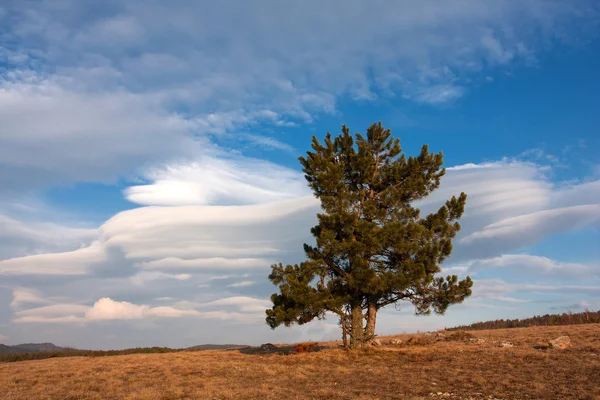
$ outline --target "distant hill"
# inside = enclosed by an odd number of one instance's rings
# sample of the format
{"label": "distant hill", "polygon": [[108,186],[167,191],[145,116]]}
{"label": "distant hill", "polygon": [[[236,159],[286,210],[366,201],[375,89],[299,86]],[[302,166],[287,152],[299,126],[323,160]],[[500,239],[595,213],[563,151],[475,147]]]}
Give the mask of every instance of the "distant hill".
{"label": "distant hill", "polygon": [[51,343],[24,343],[26,344],[21,344],[10,346],[0,344],[0,354],[13,354],[26,353],[47,352],[51,352],[67,350],[66,348],[60,347],[55,345]]}
{"label": "distant hill", "polygon": [[29,343],[10,346],[0,344],[0,363],[60,357],[71,357],[75,356],[92,357],[97,357],[134,354],[162,353],[183,352],[188,352],[210,350],[240,350],[249,348],[252,346],[232,344],[206,344],[186,348],[175,349],[164,347],[136,348],[117,350],[85,350],[59,347],[51,343]]}
{"label": "distant hill", "polygon": [[203,345],[199,345],[186,348],[185,350],[218,350],[239,349],[251,347],[247,345],[227,344],[205,344]]}

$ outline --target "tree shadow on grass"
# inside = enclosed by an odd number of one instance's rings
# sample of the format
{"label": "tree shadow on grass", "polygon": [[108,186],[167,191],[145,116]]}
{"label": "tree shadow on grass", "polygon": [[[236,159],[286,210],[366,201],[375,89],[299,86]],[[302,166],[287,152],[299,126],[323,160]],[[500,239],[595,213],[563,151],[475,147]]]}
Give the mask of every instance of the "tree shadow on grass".
{"label": "tree shadow on grass", "polygon": [[[248,347],[237,349],[236,350],[243,354],[256,355],[262,355],[273,354],[286,355],[297,354],[296,351],[297,345],[291,345],[287,346],[281,345],[283,346],[275,346],[269,349],[263,349],[260,347]],[[331,347],[323,346],[316,346],[311,350],[305,352],[317,352]]]}

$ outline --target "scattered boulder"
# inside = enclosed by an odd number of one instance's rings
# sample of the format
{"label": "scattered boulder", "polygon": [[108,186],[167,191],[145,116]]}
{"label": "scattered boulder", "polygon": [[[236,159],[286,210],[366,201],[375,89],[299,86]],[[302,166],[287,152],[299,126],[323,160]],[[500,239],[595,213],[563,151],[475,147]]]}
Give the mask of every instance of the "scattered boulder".
{"label": "scattered boulder", "polygon": [[446,335],[440,332],[437,332],[435,336],[436,340],[439,341],[444,340],[446,337]]}
{"label": "scattered boulder", "polygon": [[372,340],[371,343],[372,346],[381,346],[382,344],[381,340],[376,338]]}
{"label": "scattered boulder", "polygon": [[277,347],[271,343],[265,343],[267,344],[263,344],[260,346],[261,350],[266,351],[273,351],[277,349]]}
{"label": "scattered boulder", "polygon": [[548,346],[549,348],[554,349],[564,349],[571,346],[572,344],[569,336],[562,336],[550,341],[549,340]]}
{"label": "scattered boulder", "polygon": [[510,342],[506,341],[502,341],[504,342],[501,342],[500,347],[505,348],[507,348],[514,347],[514,344]]}
{"label": "scattered boulder", "polygon": [[402,342],[402,340],[400,339],[392,339],[387,342],[391,345],[400,345]]}
{"label": "scattered boulder", "polygon": [[481,344],[485,343],[485,340],[480,338],[471,338],[470,337],[469,342],[477,344]]}

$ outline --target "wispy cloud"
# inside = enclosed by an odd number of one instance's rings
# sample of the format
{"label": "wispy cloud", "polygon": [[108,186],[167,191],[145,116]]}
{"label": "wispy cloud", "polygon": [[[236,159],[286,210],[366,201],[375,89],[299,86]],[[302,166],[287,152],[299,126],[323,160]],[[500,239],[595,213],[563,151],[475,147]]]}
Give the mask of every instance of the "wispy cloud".
{"label": "wispy cloud", "polygon": [[[208,8],[196,3],[174,8],[158,2],[143,4],[130,0],[92,8],[88,2],[66,0],[59,6],[43,0],[31,2],[15,2],[5,7],[3,34],[10,46],[3,47],[0,57],[12,63],[0,73],[0,160],[14,172],[0,178],[4,190],[24,190],[56,183],[76,181],[112,181],[124,175],[135,176],[140,166],[177,161],[202,152],[208,144],[200,139],[206,134],[218,134],[261,123],[276,126],[291,126],[301,121],[312,121],[318,114],[335,112],[337,99],[345,96],[366,99],[398,94],[422,103],[443,104],[461,98],[473,82],[484,81],[490,70],[527,63],[550,43],[547,39],[574,37],[597,16],[591,0],[566,2],[537,0],[473,2],[452,0],[442,3],[401,1],[391,3],[333,2],[325,6],[315,1],[283,6],[272,2],[251,6],[225,1]],[[284,146],[277,138],[256,136],[253,142],[283,150]],[[223,29],[233,20],[237,21],[233,29]]]}
{"label": "wispy cloud", "polygon": [[227,287],[235,288],[252,286],[256,284],[256,282],[254,281],[240,281],[242,282],[238,282],[227,285]]}
{"label": "wispy cloud", "polygon": [[432,104],[434,105],[448,103],[458,99],[465,94],[465,89],[462,87],[456,86],[449,84],[437,85],[420,89],[414,94],[406,94],[405,97],[409,99],[413,99],[418,102]]}

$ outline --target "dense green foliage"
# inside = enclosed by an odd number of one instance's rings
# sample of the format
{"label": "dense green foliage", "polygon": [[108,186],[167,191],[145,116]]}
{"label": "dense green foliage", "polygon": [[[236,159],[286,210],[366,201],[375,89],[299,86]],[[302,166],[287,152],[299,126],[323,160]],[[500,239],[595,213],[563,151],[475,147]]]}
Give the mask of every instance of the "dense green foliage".
{"label": "dense green foliage", "polygon": [[502,319],[475,323],[468,325],[458,326],[446,330],[482,330],[493,329],[520,328],[536,326],[552,326],[573,325],[593,323],[600,323],[600,310],[596,311],[587,311],[576,313],[548,314],[522,319]]}
{"label": "dense green foliage", "polygon": [[273,265],[269,278],[280,290],[271,297],[273,308],[267,310],[267,323],[273,328],[280,325],[303,324],[331,312],[339,315],[345,344],[348,333],[351,347],[370,342],[374,335],[376,313],[381,307],[401,301],[410,301],[415,307],[417,314],[444,313],[449,305],[462,302],[471,292],[472,281],[468,277],[460,282],[456,276],[436,277],[441,270],[439,266],[451,253],[453,239],[460,229],[458,220],[463,214],[467,196],[463,193],[450,199],[435,213],[422,217],[412,203],[424,198],[437,188],[444,173],[442,154],[430,153],[426,144],[417,157],[407,157],[403,153],[398,139],[392,137],[391,132],[379,123],[369,127],[365,136],[357,133],[354,138],[346,126],[342,126],[342,133],[334,138],[328,132],[323,143],[313,136],[311,151],[299,158],[309,186],[320,201],[323,212],[318,214],[318,224],[312,230],[317,246],[304,245],[307,260],[298,265]]}

